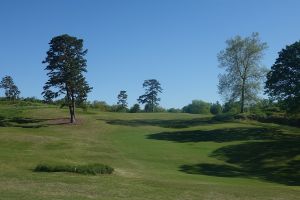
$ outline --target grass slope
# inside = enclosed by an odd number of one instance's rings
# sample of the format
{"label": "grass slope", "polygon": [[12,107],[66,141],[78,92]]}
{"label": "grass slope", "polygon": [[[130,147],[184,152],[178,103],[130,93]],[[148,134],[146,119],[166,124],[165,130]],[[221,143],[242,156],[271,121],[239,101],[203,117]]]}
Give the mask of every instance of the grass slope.
{"label": "grass slope", "polygon": [[[212,120],[210,116],[160,113],[150,114],[103,113],[92,111],[86,113],[78,112],[78,125],[70,125],[67,118],[68,114],[67,110],[44,106],[24,106],[6,105],[0,104],[0,199],[36,200],[57,199],[98,199],[109,200],[124,199],[137,200],[210,199],[235,200],[239,199],[284,200],[295,200],[300,198],[300,129],[272,124],[266,124],[251,122],[221,122]],[[59,172],[55,173],[39,173],[32,171],[40,163],[46,163],[56,165],[84,165],[94,163],[102,163],[112,166],[115,170],[114,174],[110,175],[87,176],[79,174]]]}

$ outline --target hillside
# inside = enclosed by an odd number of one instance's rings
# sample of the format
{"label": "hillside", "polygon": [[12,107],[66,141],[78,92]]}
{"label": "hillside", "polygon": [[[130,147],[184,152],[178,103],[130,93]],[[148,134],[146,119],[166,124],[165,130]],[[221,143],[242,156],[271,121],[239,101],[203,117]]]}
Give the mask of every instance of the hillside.
{"label": "hillside", "polygon": [[[113,200],[120,199],[136,200],[149,199],[153,200],[184,199],[188,200],[199,199],[257,200],[278,199],[293,200],[300,199],[300,128],[246,121],[221,122],[213,120],[210,116],[175,113],[139,113],[135,114],[99,112],[92,110],[85,112],[78,110],[78,122],[75,126],[68,123],[68,111],[53,106],[35,105],[12,105],[0,104],[0,199],[34,200],[43,199],[62,199],[66,200],[93,199]],[[33,170],[39,163],[60,164],[75,164],[102,163],[112,166],[116,171],[111,175],[100,175],[94,176],[60,172],[54,173],[34,172]]]}

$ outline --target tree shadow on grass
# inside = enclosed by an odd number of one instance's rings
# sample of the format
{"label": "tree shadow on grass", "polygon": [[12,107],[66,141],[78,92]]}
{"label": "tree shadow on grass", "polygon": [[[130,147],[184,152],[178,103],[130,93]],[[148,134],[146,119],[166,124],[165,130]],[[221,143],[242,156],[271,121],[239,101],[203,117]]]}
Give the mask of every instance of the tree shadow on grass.
{"label": "tree shadow on grass", "polygon": [[102,120],[109,124],[114,125],[119,125],[136,127],[141,126],[157,126],[165,128],[186,128],[194,126],[212,124],[218,123],[219,121],[214,118],[210,117],[206,117],[204,118],[198,118],[182,120],[182,119],[167,120],[157,119],[142,119],[126,120],[114,119],[116,120],[99,119],[97,120]]}
{"label": "tree shadow on grass", "polygon": [[275,139],[288,138],[292,137],[291,135],[283,134],[277,129],[257,128],[232,128],[228,129],[220,129],[204,131],[204,130],[179,131],[175,132],[164,132],[153,134],[148,135],[147,138],[149,139],[162,140],[178,142],[182,143],[187,142],[227,142],[234,141],[257,140],[271,140]]}
{"label": "tree shadow on grass", "polygon": [[300,143],[299,138],[294,138],[297,140],[268,141],[270,142],[248,142],[243,144],[226,146],[216,150],[210,156],[226,162],[228,164],[221,165],[215,164],[203,163],[192,165],[181,165],[179,170],[190,174],[198,174],[223,177],[237,177],[256,178],[270,182],[274,182],[286,185],[296,186],[300,186],[300,160],[295,158],[300,154]]}
{"label": "tree shadow on grass", "polygon": [[244,142],[234,145],[227,145],[213,151],[209,156],[215,158],[224,162],[224,164],[204,163],[180,165],[180,171],[191,174],[198,174],[222,177],[236,177],[253,178],[288,185],[300,186],[300,135],[296,133],[292,134],[288,134],[282,133],[279,129],[259,128],[231,128],[229,129],[221,129],[206,131],[197,130],[193,131],[187,131],[165,132],[153,134],[147,136],[148,139],[163,140],[181,143],[188,142],[224,142],[239,141]]}
{"label": "tree shadow on grass", "polygon": [[65,120],[68,118],[52,119],[38,119],[22,117],[16,117],[8,118],[1,116],[0,117],[0,127],[12,127],[31,128],[37,128],[46,127],[52,125],[59,125],[68,124],[69,122]]}

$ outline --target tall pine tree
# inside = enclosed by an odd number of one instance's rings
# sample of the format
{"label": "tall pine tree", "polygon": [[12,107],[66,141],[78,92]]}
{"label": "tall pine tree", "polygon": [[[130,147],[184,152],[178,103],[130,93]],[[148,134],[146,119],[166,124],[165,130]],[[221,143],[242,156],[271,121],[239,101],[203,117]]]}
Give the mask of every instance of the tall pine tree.
{"label": "tall pine tree", "polygon": [[155,79],[144,80],[143,86],[145,89],[146,90],[144,95],[142,95],[138,98],[138,102],[142,104],[146,104],[145,106],[145,110],[148,112],[154,112],[155,108],[159,105],[158,103],[160,100],[160,98],[158,98],[158,94],[162,92],[161,84]]}
{"label": "tall pine tree", "polygon": [[49,44],[50,48],[47,53],[47,58],[42,62],[47,65],[45,69],[49,78],[44,87],[43,95],[46,100],[50,101],[57,97],[61,95],[65,95],[64,100],[65,100],[64,104],[68,106],[70,114],[70,122],[75,124],[75,107],[85,101],[89,92],[90,92],[92,88],[90,88],[83,74],[87,71],[86,59],[84,57],[88,51],[85,49],[83,49],[83,40],[65,34],[63,35],[57,36],[52,39]]}

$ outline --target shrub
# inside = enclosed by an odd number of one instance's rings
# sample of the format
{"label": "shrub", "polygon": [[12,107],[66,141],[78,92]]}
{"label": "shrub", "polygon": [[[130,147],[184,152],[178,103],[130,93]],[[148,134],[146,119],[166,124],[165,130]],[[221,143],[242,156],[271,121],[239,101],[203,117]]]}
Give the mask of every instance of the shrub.
{"label": "shrub", "polygon": [[154,109],[154,112],[166,112],[166,109],[160,106],[156,106]]}
{"label": "shrub", "polygon": [[173,108],[171,108],[167,110],[167,112],[174,113],[178,113],[182,112],[181,109]]}
{"label": "shrub", "polygon": [[235,119],[235,116],[233,114],[229,113],[223,113],[215,115],[212,119],[214,121],[219,121],[223,122],[227,121],[231,121]]}
{"label": "shrub", "polygon": [[155,107],[153,107],[153,105],[147,103],[144,108],[144,112],[154,112]]}
{"label": "shrub", "polygon": [[96,100],[94,101],[91,103],[90,102],[90,107],[93,108],[97,109],[97,110],[105,112],[110,110],[109,106],[110,107],[105,101],[98,101]]}
{"label": "shrub", "polygon": [[210,110],[211,113],[215,115],[220,114],[222,111],[222,106],[218,103],[220,102],[216,102],[216,103],[211,105]]}
{"label": "shrub", "polygon": [[105,165],[101,164],[97,164],[79,165],[56,165],[42,164],[38,164],[34,170],[36,172],[69,172],[83,174],[89,174],[93,175],[102,174],[112,174],[114,170],[112,167]]}
{"label": "shrub", "polygon": [[132,113],[137,113],[141,111],[139,104],[135,104],[130,108],[129,112]]}
{"label": "shrub", "polygon": [[121,105],[113,104],[115,105],[111,105],[109,109],[110,112],[126,112],[129,110]]}
{"label": "shrub", "polygon": [[223,108],[222,112],[225,113],[227,113],[236,114],[240,112],[240,103],[238,102],[226,102],[223,107]]}
{"label": "shrub", "polygon": [[201,100],[193,100],[191,104],[188,105],[183,107],[182,110],[182,111],[186,113],[199,114],[209,114],[210,112],[210,104]]}

